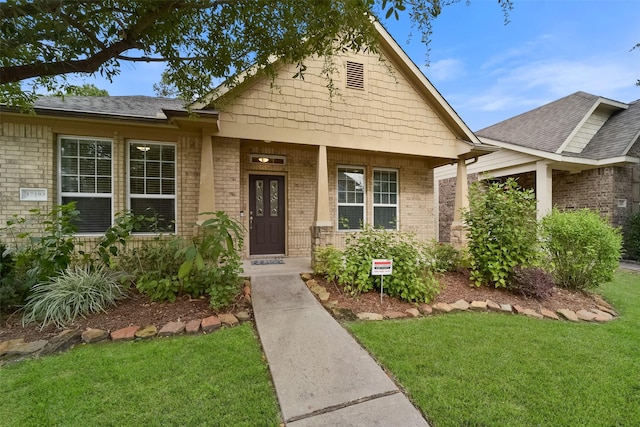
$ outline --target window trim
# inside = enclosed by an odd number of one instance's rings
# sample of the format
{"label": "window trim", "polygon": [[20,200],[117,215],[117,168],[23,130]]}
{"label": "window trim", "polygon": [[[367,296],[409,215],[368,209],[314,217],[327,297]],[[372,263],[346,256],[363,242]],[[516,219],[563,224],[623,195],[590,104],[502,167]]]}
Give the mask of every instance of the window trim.
{"label": "window trim", "polygon": [[[386,168],[374,167],[372,175],[372,187],[371,191],[372,195],[372,213],[373,223],[375,226],[375,207],[395,207],[396,211],[396,221],[395,228],[384,229],[389,230],[396,230],[396,231],[400,229],[400,215],[399,211],[400,205],[400,189],[399,170],[392,168]],[[394,172],[396,175],[396,204],[390,204],[375,203],[375,172]]]}
{"label": "window trim", "polygon": [[[114,165],[115,161],[114,154],[114,140],[110,138],[65,134],[57,134],[57,141],[56,153],[57,163],[57,203],[62,206],[62,198],[67,197],[106,198],[107,194],[110,199],[110,225],[112,225],[115,216],[114,209]],[[110,171],[111,185],[111,189],[110,193],[95,193],[67,192],[62,192],[62,139],[74,139],[78,141],[97,141],[109,143],[111,150],[111,167]],[[78,232],[73,235],[80,236],[96,236],[104,234],[104,232]]]}
{"label": "window trim", "polygon": [[[175,218],[173,219],[174,223],[174,229],[171,233],[159,232],[133,232],[134,235],[148,235],[152,236],[162,234],[173,234],[177,235],[179,231],[178,216],[178,200],[177,196],[178,188],[178,145],[174,142],[134,139],[126,139],[126,202],[127,210],[131,211],[131,198],[144,199],[167,200],[173,200]],[[131,192],[131,162],[130,147],[135,144],[173,146],[174,148],[174,195],[139,194]]]}
{"label": "window trim", "polygon": [[[340,232],[350,232],[359,231],[364,230],[359,224],[357,228],[340,228],[340,220],[339,211],[341,206],[362,206],[363,212],[362,218],[363,225],[367,225],[367,169],[365,166],[347,165],[337,165],[336,170],[336,230]],[[341,169],[361,169],[364,177],[363,190],[363,203],[340,203],[339,176]]]}

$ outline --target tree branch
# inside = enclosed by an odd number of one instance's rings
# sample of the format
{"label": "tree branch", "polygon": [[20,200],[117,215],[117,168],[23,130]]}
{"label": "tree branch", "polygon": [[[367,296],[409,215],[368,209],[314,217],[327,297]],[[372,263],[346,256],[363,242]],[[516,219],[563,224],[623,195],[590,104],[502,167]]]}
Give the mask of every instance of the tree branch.
{"label": "tree branch", "polygon": [[128,29],[123,31],[122,39],[101,50],[94,55],[85,59],[50,62],[41,62],[0,68],[0,84],[12,83],[31,78],[51,76],[73,73],[93,73],[100,69],[100,66],[109,60],[132,48],[138,47],[138,39],[139,35],[153,25],[157,20],[174,12],[182,4],[181,0],[169,2],[152,12],[140,14],[140,20],[134,24]]}

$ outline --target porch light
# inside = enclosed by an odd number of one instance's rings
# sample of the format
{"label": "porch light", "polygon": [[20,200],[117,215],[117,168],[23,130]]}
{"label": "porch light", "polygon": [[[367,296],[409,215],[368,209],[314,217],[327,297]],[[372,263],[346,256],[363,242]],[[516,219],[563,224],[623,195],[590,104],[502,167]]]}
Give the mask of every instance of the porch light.
{"label": "porch light", "polygon": [[267,163],[271,160],[267,157],[259,157],[258,160],[259,162],[263,163]]}

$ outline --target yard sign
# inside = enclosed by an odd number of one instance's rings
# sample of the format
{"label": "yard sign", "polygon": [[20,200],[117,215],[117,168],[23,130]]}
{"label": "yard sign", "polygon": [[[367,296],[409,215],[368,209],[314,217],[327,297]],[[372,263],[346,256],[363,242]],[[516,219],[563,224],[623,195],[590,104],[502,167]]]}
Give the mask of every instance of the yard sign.
{"label": "yard sign", "polygon": [[382,304],[383,293],[384,283],[384,275],[392,275],[393,265],[393,260],[389,259],[373,259],[372,262],[372,266],[371,275],[377,275],[381,276],[381,284],[380,303]]}

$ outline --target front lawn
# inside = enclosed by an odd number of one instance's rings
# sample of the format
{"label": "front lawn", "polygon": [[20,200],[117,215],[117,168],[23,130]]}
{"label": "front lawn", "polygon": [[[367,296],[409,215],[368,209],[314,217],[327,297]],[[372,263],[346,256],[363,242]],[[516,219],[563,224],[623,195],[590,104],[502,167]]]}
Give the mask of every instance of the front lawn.
{"label": "front lawn", "polygon": [[606,324],[580,323],[534,319],[497,313],[458,313],[427,317],[415,320],[348,323],[347,327],[368,350],[391,372],[434,427],[453,426],[640,426],[640,274],[619,271],[613,281],[598,290],[619,310],[620,318]]}
{"label": "front lawn", "polygon": [[79,347],[62,354],[0,367],[0,424],[4,426],[156,426],[174,425],[191,426],[276,426],[280,425],[278,404],[256,335],[249,324],[223,330],[210,335],[185,336],[140,342],[98,344]]}

